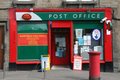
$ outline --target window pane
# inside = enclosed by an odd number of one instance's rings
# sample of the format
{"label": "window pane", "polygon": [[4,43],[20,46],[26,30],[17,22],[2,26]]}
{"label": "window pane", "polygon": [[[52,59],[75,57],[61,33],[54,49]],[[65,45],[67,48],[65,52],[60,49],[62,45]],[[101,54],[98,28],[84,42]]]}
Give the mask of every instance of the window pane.
{"label": "window pane", "polygon": [[55,37],[56,49],[55,56],[61,58],[67,56],[65,55],[66,49],[66,43],[65,36],[61,36],[57,35]]}
{"label": "window pane", "polygon": [[74,49],[74,53],[75,55],[79,55],[83,57],[83,60],[89,60],[89,57],[88,52],[92,51],[96,51],[101,52],[100,58],[102,61],[104,57],[103,54],[103,24],[102,26],[99,22],[95,21],[90,21],[92,22],[86,21],[87,22],[83,21],[84,22],[80,21],[78,22],[74,22],[74,47],[73,45]]}

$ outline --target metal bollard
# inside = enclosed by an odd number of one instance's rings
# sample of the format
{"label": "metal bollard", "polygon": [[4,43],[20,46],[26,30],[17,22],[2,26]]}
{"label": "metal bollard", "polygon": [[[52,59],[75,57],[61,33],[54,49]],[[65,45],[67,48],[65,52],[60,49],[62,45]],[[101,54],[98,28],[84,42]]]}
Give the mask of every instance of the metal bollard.
{"label": "metal bollard", "polygon": [[45,80],[46,76],[46,62],[44,60],[44,80]]}
{"label": "metal bollard", "polygon": [[88,52],[90,58],[89,62],[90,60],[89,66],[90,70],[89,68],[89,80],[100,80],[100,52],[96,52],[92,51],[94,52]]}

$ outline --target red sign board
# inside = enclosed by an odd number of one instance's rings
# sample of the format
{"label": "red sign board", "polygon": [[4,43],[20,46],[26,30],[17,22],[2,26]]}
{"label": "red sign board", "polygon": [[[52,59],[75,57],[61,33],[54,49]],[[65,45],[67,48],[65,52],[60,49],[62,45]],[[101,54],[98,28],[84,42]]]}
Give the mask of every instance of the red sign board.
{"label": "red sign board", "polygon": [[18,34],[18,39],[17,37],[18,41],[18,46],[31,46],[44,45],[48,45],[48,35],[46,34]]}

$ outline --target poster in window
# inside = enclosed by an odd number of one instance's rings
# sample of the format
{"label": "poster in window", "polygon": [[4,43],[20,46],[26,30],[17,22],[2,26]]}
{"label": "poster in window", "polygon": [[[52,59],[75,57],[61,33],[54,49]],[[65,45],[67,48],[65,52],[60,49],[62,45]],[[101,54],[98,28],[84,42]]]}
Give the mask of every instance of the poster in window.
{"label": "poster in window", "polygon": [[64,47],[66,47],[66,45],[65,41],[66,43],[65,38],[64,36],[58,37],[60,36],[56,36],[55,40],[57,44],[58,41],[59,45],[59,46]]}
{"label": "poster in window", "polygon": [[82,38],[82,29],[75,29],[76,34],[76,38]]}
{"label": "poster in window", "polygon": [[84,35],[83,37],[84,41],[84,45],[91,45],[91,36],[89,35]]}
{"label": "poster in window", "polygon": [[82,38],[78,38],[78,44],[80,45],[84,45],[84,39]]}
{"label": "poster in window", "polygon": [[89,54],[88,53],[90,50],[89,46],[85,46],[81,47],[81,51],[80,49],[81,52],[81,56],[83,57],[83,60],[88,60],[89,58]]}
{"label": "poster in window", "polygon": [[101,36],[101,34],[100,30],[96,29],[94,29],[92,33],[92,38],[95,40],[99,40]]}

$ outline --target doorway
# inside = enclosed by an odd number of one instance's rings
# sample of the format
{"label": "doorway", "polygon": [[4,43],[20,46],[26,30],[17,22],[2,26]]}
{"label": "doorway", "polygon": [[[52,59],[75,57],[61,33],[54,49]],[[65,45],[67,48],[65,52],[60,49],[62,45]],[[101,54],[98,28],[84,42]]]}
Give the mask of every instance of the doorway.
{"label": "doorway", "polygon": [[52,54],[52,65],[57,65],[58,66],[65,65],[69,65],[70,61],[70,29],[68,28],[52,28],[51,33],[51,42],[52,46],[51,44]]}
{"label": "doorway", "polygon": [[4,27],[2,26],[0,26],[0,69],[3,69],[4,58],[3,49],[4,35]]}

